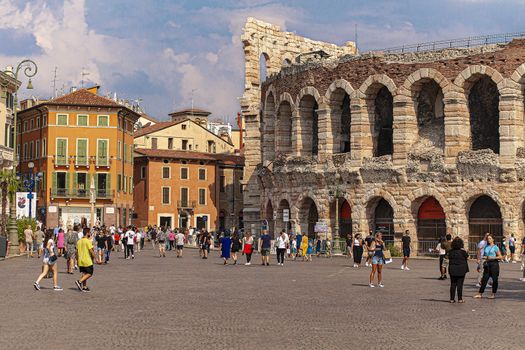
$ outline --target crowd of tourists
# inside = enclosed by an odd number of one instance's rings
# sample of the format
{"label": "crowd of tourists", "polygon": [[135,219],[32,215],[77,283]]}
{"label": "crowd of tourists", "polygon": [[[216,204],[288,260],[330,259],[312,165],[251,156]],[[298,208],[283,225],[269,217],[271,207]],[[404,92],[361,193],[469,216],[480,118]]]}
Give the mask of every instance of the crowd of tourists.
{"label": "crowd of tourists", "polygon": [[[164,258],[169,251],[173,251],[177,258],[182,258],[184,247],[189,245],[198,248],[201,259],[208,259],[211,251],[217,244],[224,266],[231,260],[233,265],[237,264],[241,255],[245,256],[245,265],[250,266],[255,250],[260,254],[262,266],[270,266],[270,256],[275,253],[278,266],[284,266],[286,260],[294,261],[299,259],[305,262],[312,261],[312,254],[330,256],[332,247],[329,240],[320,236],[313,239],[304,233],[288,234],[284,229],[273,238],[266,230],[256,239],[248,232],[244,233],[237,230],[212,233],[205,230],[183,229],[173,229],[166,227],[149,226],[143,228],[106,226],[90,228],[75,225],[67,227],[65,231],[61,228],[46,229],[39,226],[34,232],[29,226],[25,229],[24,234],[28,251],[27,258],[35,256],[43,258],[42,270],[34,284],[35,290],[40,290],[40,281],[45,278],[52,278],[54,291],[63,290],[58,284],[57,258],[63,257],[66,261],[65,265],[66,273],[73,274],[76,269],[80,272],[80,278],[74,282],[81,292],[90,292],[87,282],[93,275],[95,264],[109,264],[112,253],[122,253],[125,259],[135,259],[135,254],[143,250],[147,240],[154,250],[158,250],[159,257]],[[498,288],[499,261],[516,263],[516,240],[512,234],[509,239],[498,246],[493,236],[487,233],[479,243],[476,252],[478,292],[473,298],[482,298],[487,286],[493,290],[488,299],[495,299]],[[380,230],[374,234],[371,230],[364,239],[360,234],[348,235],[346,241],[346,256],[353,259],[353,268],[360,268],[364,258],[364,267],[371,267],[369,278],[369,287],[383,287],[383,265],[393,262]],[[469,270],[469,255],[461,238],[445,235],[431,251],[438,254],[439,272],[439,280],[446,280],[450,275],[450,303],[456,302],[463,303],[463,288],[465,277]],[[411,253],[411,242],[410,233],[407,229],[401,238],[402,261],[401,270],[410,271],[409,264]],[[525,282],[525,237],[519,253],[521,257],[523,276],[519,279]]]}

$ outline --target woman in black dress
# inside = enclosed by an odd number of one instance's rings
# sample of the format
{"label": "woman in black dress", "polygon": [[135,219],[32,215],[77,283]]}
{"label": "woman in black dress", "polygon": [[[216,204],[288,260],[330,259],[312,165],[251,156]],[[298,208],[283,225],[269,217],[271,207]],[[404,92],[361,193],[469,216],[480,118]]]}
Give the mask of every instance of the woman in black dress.
{"label": "woman in black dress", "polygon": [[449,263],[449,273],[451,282],[450,291],[450,303],[455,303],[455,295],[457,290],[458,302],[463,303],[464,301],[462,297],[463,287],[465,276],[469,271],[468,262],[468,254],[464,248],[464,243],[462,239],[458,237],[455,237],[451,244],[451,249],[448,253]]}
{"label": "woman in black dress", "polygon": [[354,261],[354,267],[359,268],[362,260],[363,252],[363,240],[361,236],[361,234],[357,233],[359,234],[356,234],[354,239],[352,242],[352,249]]}
{"label": "woman in black dress", "polygon": [[237,258],[238,260],[237,254],[240,250],[242,246],[242,244],[241,240],[240,240],[237,232],[234,232],[232,239],[231,254],[234,262],[234,266],[237,262]]}

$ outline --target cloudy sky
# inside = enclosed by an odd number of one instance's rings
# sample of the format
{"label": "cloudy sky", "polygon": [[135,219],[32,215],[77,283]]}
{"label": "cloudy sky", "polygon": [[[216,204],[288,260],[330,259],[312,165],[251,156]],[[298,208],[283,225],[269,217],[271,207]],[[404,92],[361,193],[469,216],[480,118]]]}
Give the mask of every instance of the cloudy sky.
{"label": "cloudy sky", "polygon": [[[117,92],[120,97],[132,100],[140,98],[147,113],[160,119],[166,119],[168,113],[176,109],[189,107],[193,90],[195,106],[211,110],[214,116],[232,118],[239,111],[238,96],[242,95],[244,65],[240,36],[246,17],[251,16],[277,24],[283,29],[315,39],[341,44],[354,38],[355,24],[358,28],[358,47],[362,51],[406,44],[476,35],[525,31],[525,0],[408,0],[404,1],[372,0],[302,0],[280,1],[252,0],[147,0],[36,0],[30,1],[0,0],[0,67],[15,64],[25,57],[33,58],[39,66],[38,76],[34,80],[35,89],[32,93],[44,98],[52,95],[53,69],[57,67],[57,88],[68,90],[72,86],[80,86],[82,69],[90,74],[85,79],[101,85],[104,93]],[[20,95],[29,96],[23,89]]]}

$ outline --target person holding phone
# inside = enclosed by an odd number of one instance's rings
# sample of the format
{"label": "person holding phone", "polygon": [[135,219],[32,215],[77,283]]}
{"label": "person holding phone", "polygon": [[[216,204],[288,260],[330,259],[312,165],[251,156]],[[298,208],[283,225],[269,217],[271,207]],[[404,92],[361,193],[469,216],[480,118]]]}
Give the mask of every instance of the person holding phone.
{"label": "person holding phone", "polygon": [[487,245],[484,249],[483,276],[481,282],[481,286],[479,290],[479,293],[474,296],[474,298],[481,298],[484,292],[488,282],[489,278],[492,278],[492,295],[487,298],[490,299],[495,299],[498,287],[499,267],[499,261],[503,259],[503,257],[499,248],[495,243],[494,237],[491,235],[487,235]]}

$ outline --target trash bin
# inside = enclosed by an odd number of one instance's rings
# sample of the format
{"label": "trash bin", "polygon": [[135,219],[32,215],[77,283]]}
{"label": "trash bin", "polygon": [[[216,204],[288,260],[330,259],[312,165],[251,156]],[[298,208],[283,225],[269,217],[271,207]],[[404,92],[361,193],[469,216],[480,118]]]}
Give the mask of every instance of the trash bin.
{"label": "trash bin", "polygon": [[7,250],[7,240],[5,236],[1,235],[0,236],[0,258],[5,258]]}

